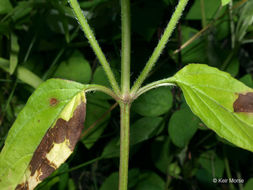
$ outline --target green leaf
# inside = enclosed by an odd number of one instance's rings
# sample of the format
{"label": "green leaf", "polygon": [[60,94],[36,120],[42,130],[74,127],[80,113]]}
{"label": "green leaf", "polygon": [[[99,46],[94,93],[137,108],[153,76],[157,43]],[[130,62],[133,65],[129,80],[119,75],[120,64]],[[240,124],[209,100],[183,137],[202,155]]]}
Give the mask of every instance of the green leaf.
{"label": "green leaf", "polygon": [[[181,50],[182,56],[182,62],[184,63],[195,62],[202,63],[207,59],[206,48],[206,40],[202,37],[200,37],[196,39],[191,43],[183,49]],[[199,31],[193,28],[188,26],[182,25],[182,44],[184,44],[186,42],[199,32]],[[177,60],[177,56],[174,56],[176,60]]]}
{"label": "green leaf", "polygon": [[139,181],[134,190],[164,190],[165,184],[165,183],[162,178],[155,173],[150,171],[145,171],[147,172],[142,172],[140,176],[139,177]]}
{"label": "green leaf", "polygon": [[12,33],[11,36],[11,47],[10,60],[10,64],[9,73],[12,74],[13,74],[17,66],[18,62],[18,58],[19,48],[18,39],[16,35]]}
{"label": "green leaf", "polygon": [[10,27],[8,23],[6,22],[1,22],[0,25],[0,35],[3,35],[8,36],[9,30],[10,32]]}
{"label": "green leaf", "polygon": [[27,1],[19,1],[18,3],[17,1],[17,6],[15,7],[15,11],[12,11],[11,13],[11,17],[13,21],[21,20],[26,16],[30,14],[32,10],[34,5],[33,2]]}
{"label": "green leaf", "polygon": [[217,156],[213,151],[208,151],[210,152],[205,152],[201,154],[199,159],[198,161],[202,167],[208,171],[210,175],[216,178],[221,178],[223,175],[225,167],[224,165],[224,161]]}
{"label": "green leaf", "polygon": [[102,185],[99,189],[100,190],[108,190],[117,189],[118,187],[118,183],[119,173],[117,172],[112,173],[109,177],[107,177]]}
{"label": "green leaf", "polygon": [[240,10],[239,14],[240,16],[237,23],[235,31],[235,37],[238,42],[242,43],[248,31],[247,31],[250,26],[251,28],[253,21],[253,15],[252,11],[253,7],[253,1],[246,1]]}
{"label": "green leaf", "polygon": [[[17,78],[21,80],[23,82],[33,87],[34,88],[36,88],[44,81],[41,79],[35,74],[28,69],[24,67],[20,66],[17,69]],[[2,58],[0,56],[0,68],[1,68],[7,72],[9,72],[9,67],[10,61]]]}
{"label": "green leaf", "polygon": [[173,157],[170,153],[170,141],[168,137],[162,138],[164,137],[158,137],[152,142],[151,151],[151,156],[155,166],[162,172],[165,174],[167,174],[168,167],[170,162],[172,161]]}
{"label": "green leaf", "polygon": [[82,55],[79,51],[75,51],[67,61],[63,61],[59,66],[56,71],[54,75],[56,77],[72,80],[83,83],[89,83],[91,76],[91,70],[90,66],[88,62]]}
{"label": "green leaf", "polygon": [[[104,69],[100,66],[98,67],[97,67],[94,73],[92,83],[97,84],[98,84],[109,87],[110,89],[110,84],[105,73]],[[97,92],[94,94],[97,98],[102,99],[111,99],[111,97],[101,92]]]}
{"label": "green leaf", "polygon": [[228,4],[231,0],[221,0],[222,6],[224,6]]}
{"label": "green leaf", "polygon": [[76,187],[74,182],[73,179],[69,179],[68,182],[68,190],[76,190]]}
{"label": "green leaf", "polygon": [[[103,68],[100,66],[98,67],[97,67],[94,73],[92,82],[93,84],[97,84],[105,86],[109,88],[111,87],[110,82],[109,82],[105,72]],[[104,99],[102,100],[111,99],[111,96],[108,95],[101,92],[95,92],[94,96],[99,99]],[[120,78],[119,73],[115,70],[113,70],[114,75],[115,75],[117,81]]]}
{"label": "green leaf", "polygon": [[253,178],[250,178],[247,182],[243,188],[245,190],[252,190],[253,188]]}
{"label": "green leaf", "polygon": [[169,110],[172,106],[173,98],[172,99],[172,94],[170,88],[166,87],[163,87],[159,88],[153,89],[142,95],[135,101],[134,102],[132,106],[132,110],[139,114],[143,116],[149,116],[147,117],[157,116],[161,115],[169,111]]}
{"label": "green leaf", "polygon": [[244,75],[241,79],[240,77],[240,81],[244,83],[246,85],[252,88],[253,88],[253,80],[251,74],[248,74]]}
{"label": "green leaf", "polygon": [[12,6],[9,0],[1,0],[0,3],[0,14],[5,14],[11,11],[12,10]]}
{"label": "green leaf", "polygon": [[[109,177],[107,177],[99,189],[100,190],[111,190],[118,189],[118,185],[119,173],[117,172],[112,173]],[[140,173],[138,169],[131,169],[128,174],[129,182],[128,187],[130,188],[134,186],[134,184],[135,186],[138,180],[139,174]]]}
{"label": "green leaf", "polygon": [[173,143],[177,146],[182,148],[186,146],[197,130],[200,121],[191,111],[188,107],[185,108],[178,111],[174,112],[169,122],[169,134]]}
{"label": "green leaf", "polygon": [[234,77],[238,74],[239,70],[239,66],[240,66],[238,58],[236,58],[236,57],[232,59],[230,63],[226,69],[226,72],[230,73],[232,77],[233,76]]}
{"label": "green leaf", "polygon": [[[62,164],[60,168],[58,170],[59,173],[63,173],[62,175],[59,176],[60,180],[59,178],[58,190],[65,190],[68,184],[69,177],[69,173],[68,172],[69,168],[68,164],[64,163],[65,164]],[[66,172],[64,173],[62,172]]]}
{"label": "green leaf", "polygon": [[9,62],[10,64],[9,60],[5,59],[0,57],[0,68],[1,68],[7,72],[9,71]]}
{"label": "green leaf", "polygon": [[253,90],[237,80],[233,78],[228,74],[217,69],[203,64],[190,64],[185,67],[169,80],[170,82],[174,82],[178,84],[183,91],[186,100],[191,109],[209,128],[213,130],[221,137],[242,148],[253,151],[253,137],[252,139],[253,131]]}
{"label": "green leaf", "polygon": [[19,183],[20,188],[25,186],[29,186],[29,190],[33,188],[63,163],[73,151],[81,133],[84,117],[85,117],[86,101],[84,93],[85,86],[74,82],[57,79],[51,79],[40,85],[38,89],[32,94],[23,110],[19,114],[9,132],[3,148],[0,155],[0,186],[2,190],[15,189]]}
{"label": "green leaf", "polygon": [[174,163],[170,163],[168,170],[168,174],[171,176],[175,177],[176,178],[180,177],[181,170],[179,164],[176,162],[172,162]]}
{"label": "green leaf", "polygon": [[[219,8],[220,6],[220,0],[211,0],[213,1],[207,0],[203,0],[204,4],[204,10],[201,6],[201,2],[200,0],[196,0],[189,11],[189,12],[186,17],[186,19],[195,20],[201,20],[202,16],[201,10],[202,11],[206,14],[205,15],[206,19],[210,20],[211,19],[215,16],[215,14]],[[225,9],[223,8],[220,12],[219,14],[221,14],[223,13]]]}
{"label": "green leaf", "polygon": [[132,124],[130,132],[130,144],[133,145],[148,139],[152,137],[156,134],[160,127],[162,127],[163,118],[159,117],[145,117],[138,120],[133,124]]}
{"label": "green leaf", "polygon": [[117,136],[115,139],[114,137],[111,141],[110,140],[104,148],[103,153],[102,151],[102,155],[104,158],[108,158],[119,157],[120,144],[120,140]]}
{"label": "green leaf", "polygon": [[197,181],[205,187],[205,189],[215,189],[216,185],[216,184],[212,182],[212,180],[214,177],[205,169],[198,169],[196,172],[195,176],[196,176]]}
{"label": "green leaf", "polygon": [[19,79],[25,83],[33,87],[34,88],[36,88],[44,81],[41,79],[36,75],[32,72],[26,68],[21,66],[19,66],[17,70],[17,75],[18,79]]}

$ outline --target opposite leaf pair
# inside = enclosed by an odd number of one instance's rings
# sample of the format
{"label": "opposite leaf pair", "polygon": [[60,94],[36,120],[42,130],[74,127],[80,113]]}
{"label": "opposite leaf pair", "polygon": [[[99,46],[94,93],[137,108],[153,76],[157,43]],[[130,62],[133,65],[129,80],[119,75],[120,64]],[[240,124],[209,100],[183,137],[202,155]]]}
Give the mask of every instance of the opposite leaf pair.
{"label": "opposite leaf pair", "polygon": [[[25,107],[21,112],[10,130],[3,149],[0,155],[0,185],[1,189],[34,189],[36,185],[46,178],[66,160],[73,151],[82,131],[86,110],[85,90],[88,86],[74,82],[58,79],[50,79],[41,85],[33,94],[29,99]],[[230,75],[215,68],[200,64],[190,64],[166,81],[177,84],[182,90],[186,99],[187,103],[192,110],[205,124],[219,135],[234,144],[242,148],[253,151],[253,90],[230,76]]]}

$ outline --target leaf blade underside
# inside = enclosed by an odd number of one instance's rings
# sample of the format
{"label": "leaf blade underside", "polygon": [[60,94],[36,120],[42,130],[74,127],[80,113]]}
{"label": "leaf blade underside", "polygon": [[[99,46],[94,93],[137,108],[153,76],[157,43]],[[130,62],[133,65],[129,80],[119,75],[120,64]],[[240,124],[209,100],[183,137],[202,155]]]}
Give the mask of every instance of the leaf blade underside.
{"label": "leaf blade underside", "polygon": [[[85,85],[70,81],[58,79],[50,79],[41,85],[33,94],[29,99],[24,109],[21,111],[9,132],[3,148],[0,155],[0,187],[3,189],[32,189],[46,177],[62,163],[66,160],[73,150],[81,132],[85,115],[86,105],[86,101],[84,93]],[[75,131],[75,135],[71,133]],[[68,124],[72,122],[72,125]],[[57,151],[59,155],[56,154]]]}
{"label": "leaf blade underside", "polygon": [[194,114],[198,116],[208,127],[216,132],[221,137],[242,148],[253,151],[253,90],[237,80],[231,77],[229,74],[212,67],[202,64],[189,64],[177,73],[171,78],[169,80],[178,84],[178,85],[182,90],[188,105],[189,105]]}

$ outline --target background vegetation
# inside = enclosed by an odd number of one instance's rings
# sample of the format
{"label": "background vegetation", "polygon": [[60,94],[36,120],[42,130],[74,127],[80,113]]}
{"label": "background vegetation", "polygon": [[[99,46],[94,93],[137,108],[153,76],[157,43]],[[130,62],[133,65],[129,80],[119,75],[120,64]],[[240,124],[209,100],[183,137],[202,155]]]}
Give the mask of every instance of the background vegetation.
{"label": "background vegetation", "polygon": [[[131,122],[131,140],[129,186],[130,190],[199,189],[240,189],[249,190],[253,189],[253,156],[250,152],[237,148],[219,137],[205,126],[198,118],[194,116],[186,104],[181,92],[178,88],[163,87],[151,91],[142,96],[132,105]],[[103,84],[109,86],[105,74],[78,25],[66,0],[0,0],[0,143],[0,150],[11,125],[33,91],[41,82],[53,77],[63,78],[85,83]],[[235,0],[227,6],[221,7],[221,0],[191,0],[172,37],[147,82],[169,77],[185,65],[189,63],[204,63],[226,71],[249,86],[253,88],[253,0]],[[73,189],[106,190],[117,189],[119,157],[119,109],[116,103],[108,96],[98,92],[88,94],[87,115],[82,138],[73,155],[50,177],[36,189]],[[132,31],[132,43],[131,78],[132,82],[137,78],[157,43],[177,3],[177,0],[131,0]],[[121,24],[119,0],[79,0],[80,4],[94,31],[116,75],[119,76],[120,68]],[[244,179],[244,184],[213,183],[213,178],[232,178],[237,179]]]}

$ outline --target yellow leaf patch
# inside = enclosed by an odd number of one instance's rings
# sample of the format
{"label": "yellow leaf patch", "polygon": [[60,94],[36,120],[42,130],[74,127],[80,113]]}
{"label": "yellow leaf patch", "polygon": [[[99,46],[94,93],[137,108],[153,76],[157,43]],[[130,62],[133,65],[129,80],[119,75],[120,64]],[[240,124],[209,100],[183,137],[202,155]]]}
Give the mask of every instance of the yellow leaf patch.
{"label": "yellow leaf patch", "polygon": [[[33,189],[41,182],[47,177],[63,163],[70,155],[73,151],[80,137],[82,130],[86,112],[86,101],[84,92],[81,92],[74,97],[65,107],[56,121],[53,126],[49,129],[45,135],[34,153],[32,158],[23,178],[22,182],[16,186],[16,189],[21,190],[29,190]],[[55,104],[58,100],[50,101],[50,105]]]}

